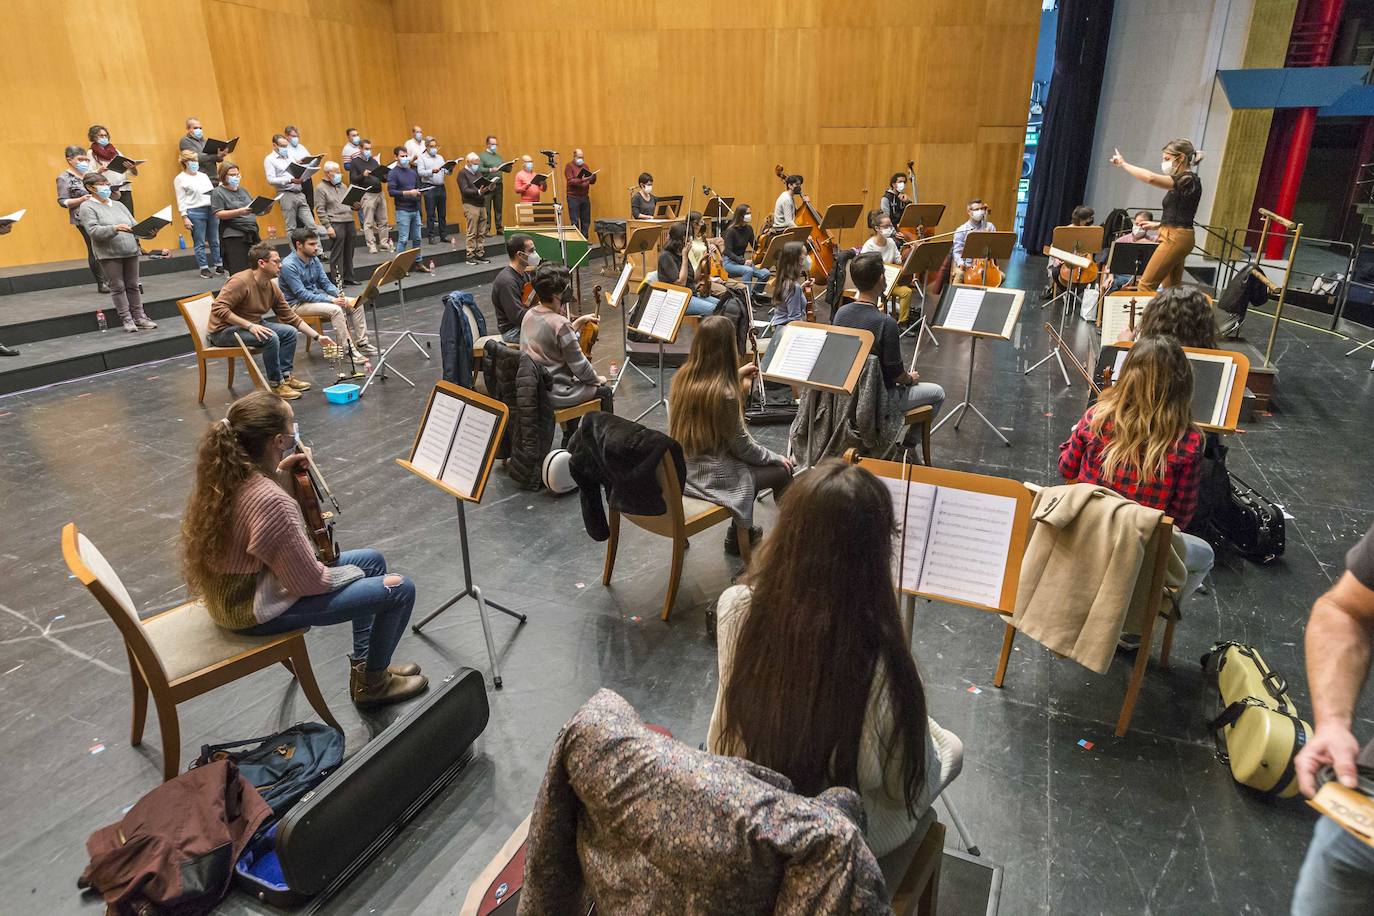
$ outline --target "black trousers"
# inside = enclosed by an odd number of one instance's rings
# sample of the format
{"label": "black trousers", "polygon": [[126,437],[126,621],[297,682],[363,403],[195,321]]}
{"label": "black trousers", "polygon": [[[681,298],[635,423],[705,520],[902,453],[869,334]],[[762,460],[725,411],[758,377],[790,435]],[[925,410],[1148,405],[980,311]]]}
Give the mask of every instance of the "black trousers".
{"label": "black trousers", "polygon": [[303,181],[301,184],[301,190],[304,195],[308,207],[309,207],[312,219],[315,211],[315,207],[312,181]]}
{"label": "black trousers", "polygon": [[256,233],[250,236],[244,235],[230,237],[221,234],[221,253],[223,266],[229,276],[250,267],[248,253],[249,249],[260,240]]}
{"label": "black trousers", "polygon": [[446,188],[442,185],[434,185],[434,190],[425,192],[423,198],[425,205],[425,237],[431,240],[441,237],[447,237],[446,211]]}
{"label": "black trousers", "polygon": [[584,237],[590,239],[591,211],[589,197],[576,197],[568,196],[569,220],[581,232]]}
{"label": "black trousers", "polygon": [[331,226],[335,233],[334,238],[330,240],[329,257],[329,272],[332,277],[339,277],[346,283],[356,282],[353,276],[353,263],[355,244],[358,233],[356,222],[352,220],[344,222],[332,222]]}
{"label": "black trousers", "polygon": [[106,279],[101,264],[94,254],[90,238],[85,229],[77,222],[74,226],[81,235],[85,244],[88,256],[88,265],[95,280],[99,283],[105,283]]}
{"label": "black trousers", "polygon": [[492,192],[487,198],[486,204],[487,226],[489,234],[501,235],[503,230],[503,181],[493,185]]}
{"label": "black trousers", "polygon": [[131,216],[136,216],[133,196],[129,186],[126,184],[120,191],[120,201],[129,211]]}

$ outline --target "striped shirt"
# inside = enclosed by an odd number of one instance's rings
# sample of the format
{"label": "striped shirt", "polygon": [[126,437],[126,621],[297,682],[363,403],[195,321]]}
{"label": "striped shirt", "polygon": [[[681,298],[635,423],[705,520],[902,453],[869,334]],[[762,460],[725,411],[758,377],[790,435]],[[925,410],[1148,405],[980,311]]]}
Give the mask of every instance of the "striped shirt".
{"label": "striped shirt", "polygon": [[366,575],[362,569],[354,565],[328,567],[319,562],[308,538],[300,509],[294,498],[266,475],[256,474],[241,486],[235,497],[230,536],[213,564],[215,572],[211,581],[206,583],[204,601],[212,619],[219,625],[230,629],[245,629],[271,620],[284,612],[300,598],[331,592]]}

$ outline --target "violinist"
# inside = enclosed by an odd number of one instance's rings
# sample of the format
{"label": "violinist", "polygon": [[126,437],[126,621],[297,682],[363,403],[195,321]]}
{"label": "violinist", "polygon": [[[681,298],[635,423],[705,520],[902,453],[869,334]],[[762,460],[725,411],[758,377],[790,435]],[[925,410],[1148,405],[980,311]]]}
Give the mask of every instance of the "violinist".
{"label": "violinist", "polygon": [[[1051,299],[1063,293],[1065,289],[1065,285],[1061,276],[1061,270],[1064,266],[1064,262],[1052,256],[1048,261],[1047,268],[1048,276],[1047,299]],[[1075,227],[1084,227],[1093,225],[1095,214],[1094,209],[1083,204],[1074,208],[1071,215],[1071,225]],[[1067,275],[1073,279],[1072,267]]]}
{"label": "violinist", "polygon": [[964,247],[969,232],[996,231],[996,227],[989,218],[989,208],[981,199],[975,198],[967,204],[968,219],[954,231],[951,252],[951,263],[954,270],[960,273],[971,264],[973,259],[964,257]]}
{"label": "violinist", "polygon": [[802,194],[803,176],[796,174],[785,177],[785,189],[777,198],[773,212],[772,229],[791,228],[796,226],[796,205],[794,197],[801,196],[804,203],[809,203],[809,197]]}
{"label": "violinist", "polygon": [[182,524],[182,565],[190,595],[201,599],[215,625],[250,636],[274,635],[318,625],[352,622],[353,637],[349,683],[351,700],[361,708],[396,703],[423,692],[428,685],[417,664],[393,664],[393,654],[408,624],[415,598],[415,587],[409,578],[389,572],[383,555],[374,549],[344,551],[333,564],[321,563],[308,537],[296,493],[293,468],[308,459],[296,442],[291,404],[268,392],[256,391],[236,400],[225,415],[202,434],[196,462],[195,483]]}
{"label": "violinist", "polygon": [[[657,264],[657,281],[696,290],[696,279],[687,248],[688,226],[679,220],[672,224],[667,233],[667,241],[662,245]],[[714,314],[719,303],[717,298],[693,293],[685,314],[701,316]]]}
{"label": "violinist", "polygon": [[883,213],[890,217],[894,227],[899,223],[905,207],[914,201],[906,194],[906,175],[898,171],[891,176],[889,186],[880,199],[880,208]]}
{"label": "violinist", "polygon": [[[700,284],[702,275],[711,273],[717,263],[723,268],[722,251],[725,243],[721,237],[708,235],[707,227],[699,211],[691,211],[689,215],[689,235],[690,241],[687,250],[692,269]],[[711,297],[720,298],[728,288],[743,289],[743,284],[732,279],[728,283],[716,275],[710,279]]]}
{"label": "violinist", "polygon": [[658,199],[653,193],[653,176],[646,172],[639,175],[636,189],[631,192],[630,203],[631,219],[650,219],[655,218]]}
{"label": "violinist", "polygon": [[[613,412],[613,395],[605,377],[598,374],[580,347],[579,332],[584,325],[598,319],[592,315],[583,315],[570,321],[566,314],[566,302],[572,298],[568,269],[560,265],[542,264],[535,270],[533,284],[536,303],[524,312],[520,327],[520,346],[534,361],[548,370],[552,379],[550,398],[555,409],[567,408],[600,398],[602,411]],[[575,419],[564,427],[563,448],[576,429],[579,419]]]}
{"label": "violinist", "polygon": [[778,259],[777,272],[767,284],[775,312],[769,321],[773,330],[792,321],[806,319],[808,298],[811,292],[812,282],[809,276],[811,265],[811,256],[807,254],[805,245],[800,242],[792,241],[785,244]]}
{"label": "violinist", "polygon": [[[874,234],[862,244],[860,253],[878,253],[886,264],[901,264],[909,243],[899,246],[895,238],[896,234],[893,218],[881,210],[871,210],[868,216],[868,223]],[[904,324],[908,319],[913,288],[903,285],[893,286],[892,295],[897,303],[897,321]]]}
{"label": "violinist", "polygon": [[732,277],[749,283],[752,295],[756,298],[762,294],[764,285],[771,275],[767,268],[755,267],[748,253],[752,250],[756,255],[755,234],[751,225],[753,212],[748,204],[739,204],[735,209],[724,234],[724,270]]}

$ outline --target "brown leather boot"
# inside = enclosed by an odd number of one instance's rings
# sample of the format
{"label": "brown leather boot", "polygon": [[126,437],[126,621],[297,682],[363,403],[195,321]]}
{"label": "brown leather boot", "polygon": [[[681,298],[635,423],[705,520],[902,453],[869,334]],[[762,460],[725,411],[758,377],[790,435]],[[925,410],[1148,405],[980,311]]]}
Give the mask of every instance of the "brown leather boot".
{"label": "brown leather boot", "polygon": [[[350,670],[349,689],[350,697],[356,699],[363,685],[366,660],[350,660]],[[404,663],[402,664],[393,664],[386,669],[390,674],[401,677],[412,677],[421,673],[420,665],[413,663]]]}
{"label": "brown leather boot", "polygon": [[363,670],[359,687],[352,695],[353,702],[359,707],[373,707],[397,703],[413,697],[425,691],[428,685],[428,679],[422,675],[408,676],[397,676],[388,671],[372,672]]}

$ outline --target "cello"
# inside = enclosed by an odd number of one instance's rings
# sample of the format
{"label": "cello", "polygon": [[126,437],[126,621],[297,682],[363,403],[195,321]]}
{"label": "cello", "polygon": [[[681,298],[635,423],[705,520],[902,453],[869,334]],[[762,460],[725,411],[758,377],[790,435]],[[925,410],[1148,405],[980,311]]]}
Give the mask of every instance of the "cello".
{"label": "cello", "polygon": [[[812,257],[812,277],[822,282],[826,282],[835,264],[836,247],[828,232],[821,228],[821,216],[810,202],[803,194],[802,197],[803,207],[796,212],[796,225],[810,227],[811,231],[807,237],[806,245]],[[774,173],[786,184],[787,173],[782,164],[777,164]]]}
{"label": "cello", "polygon": [[[990,287],[1000,287],[1005,279],[1003,272],[997,264],[996,259],[984,258],[972,258],[969,265],[963,268],[962,278],[958,281],[963,284]],[[990,221],[990,206],[985,221]]]}

